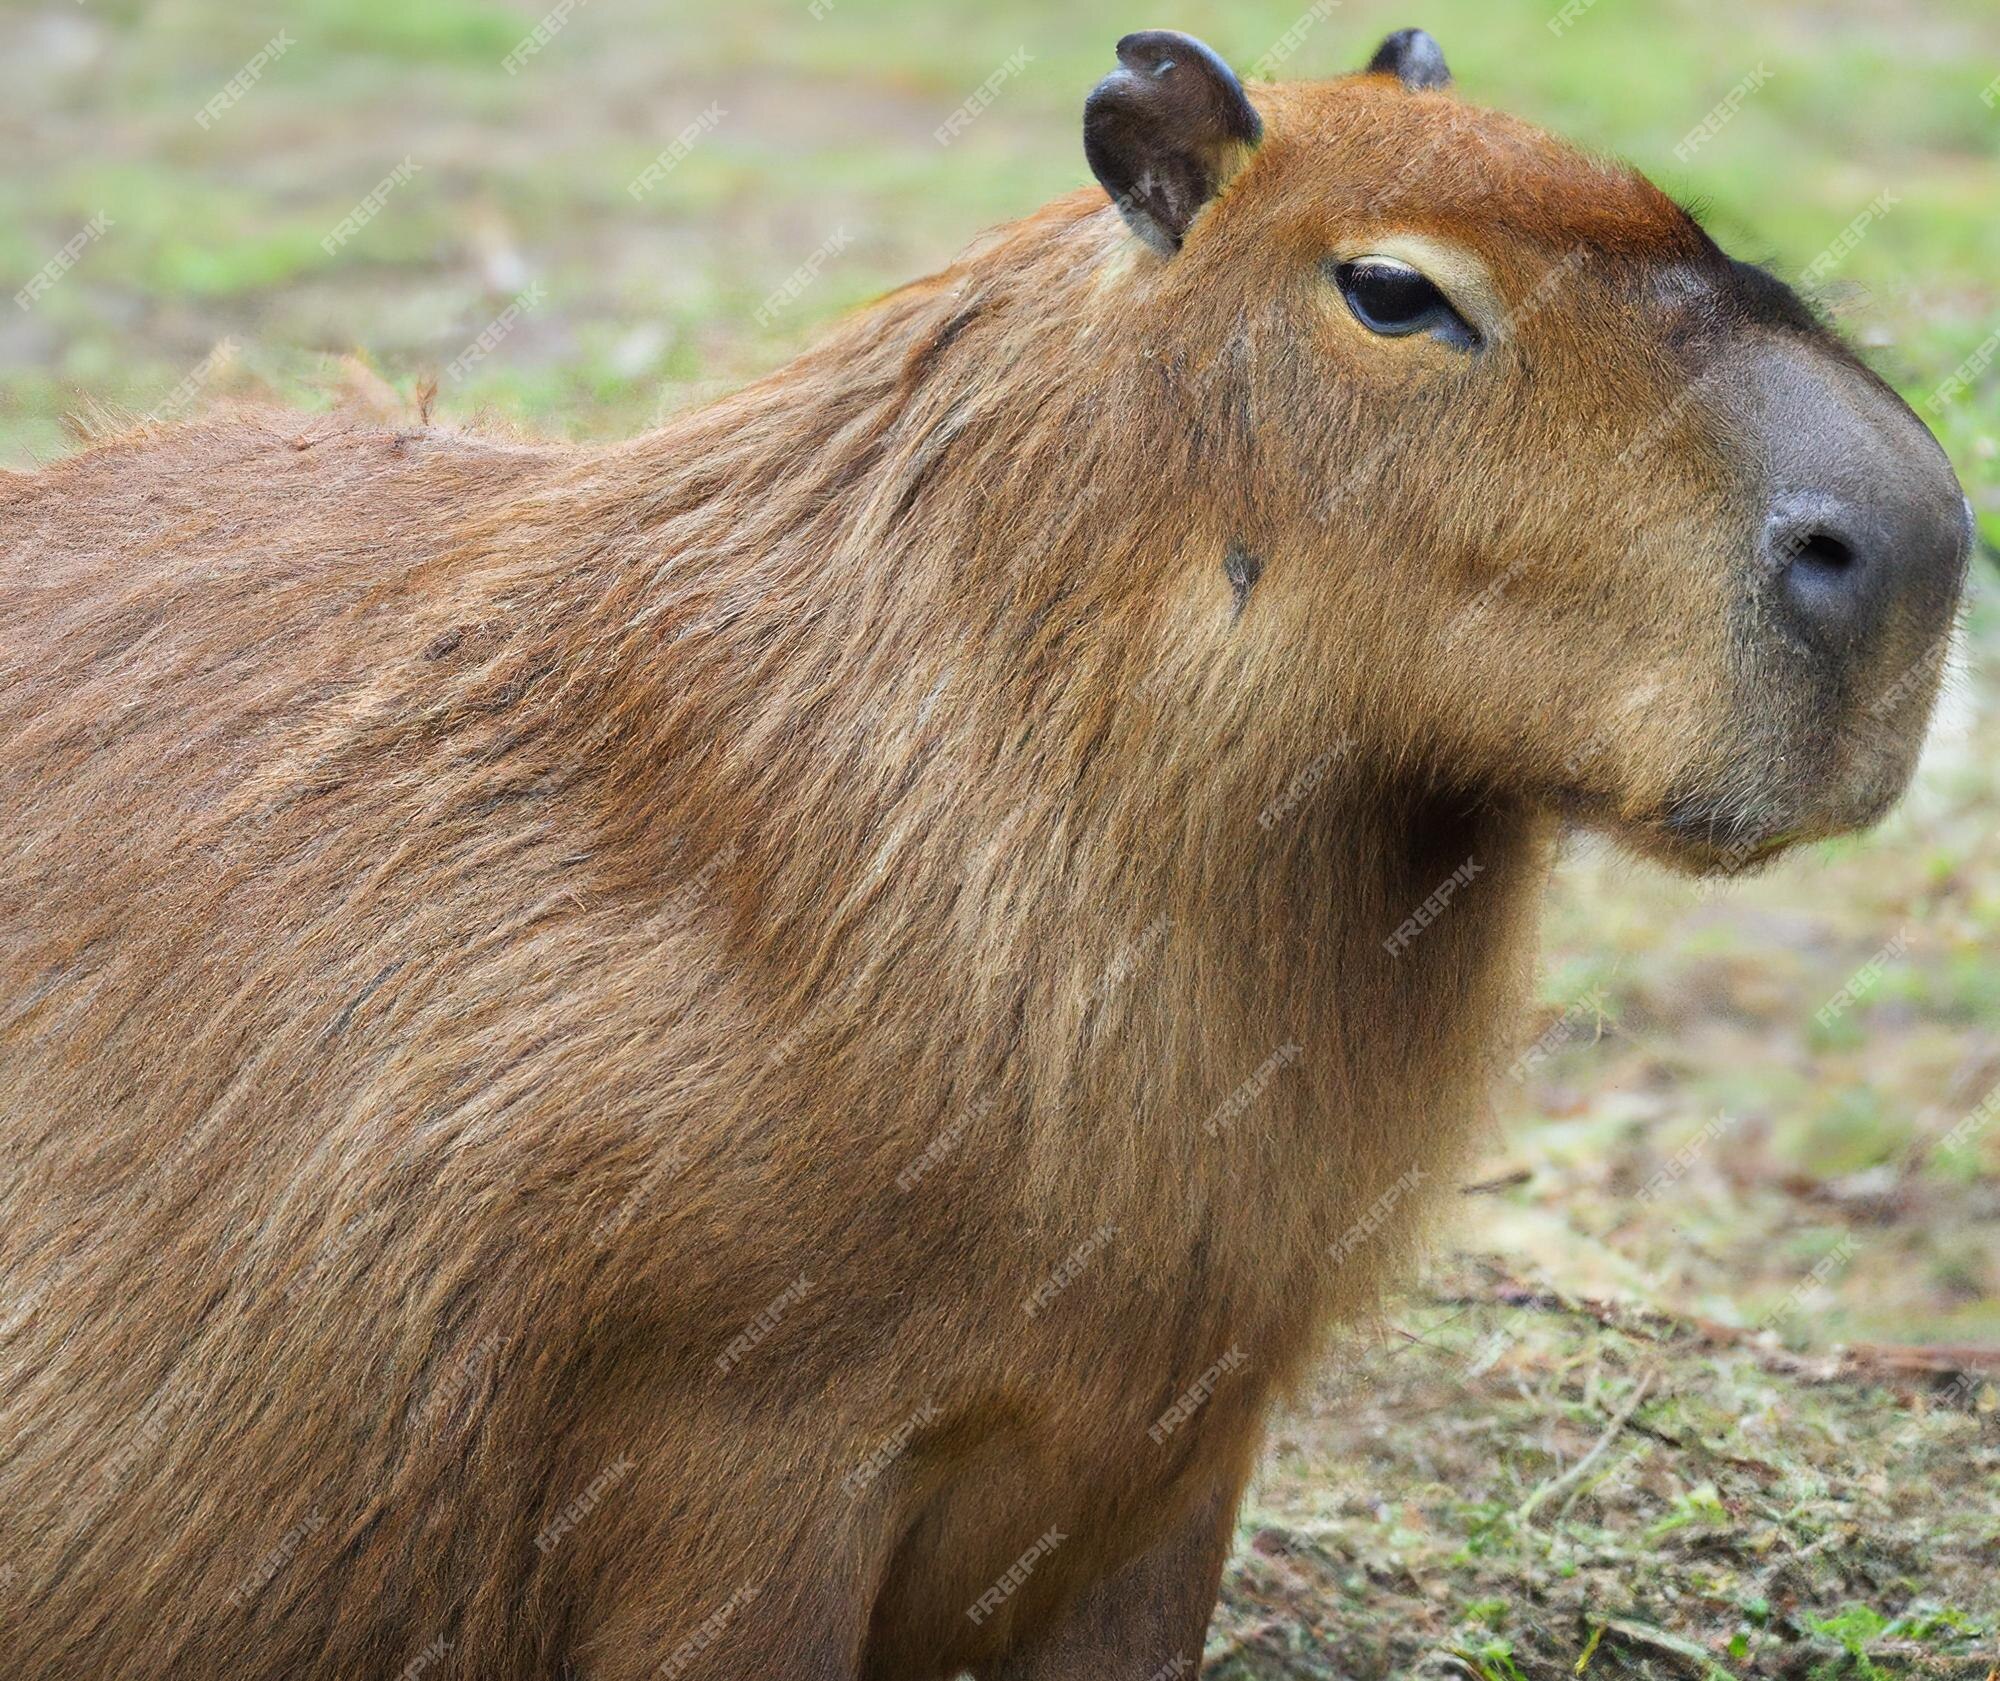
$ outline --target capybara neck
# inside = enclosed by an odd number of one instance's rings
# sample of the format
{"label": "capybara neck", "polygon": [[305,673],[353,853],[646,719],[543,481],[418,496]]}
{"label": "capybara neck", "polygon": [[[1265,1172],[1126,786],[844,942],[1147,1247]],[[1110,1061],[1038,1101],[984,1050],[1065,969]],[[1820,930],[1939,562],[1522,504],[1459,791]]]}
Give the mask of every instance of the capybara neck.
{"label": "capybara neck", "polygon": [[[1359,687],[1280,668],[1260,632],[1257,569],[1239,554],[1256,473],[1250,441],[1222,422],[1189,442],[1185,404],[1231,411],[1227,367],[1168,375],[1101,303],[1104,233],[1066,202],[938,278],[901,290],[762,383],[618,449],[573,463],[464,550],[545,636],[518,638],[510,659],[549,696],[566,758],[590,764],[600,833],[579,889],[720,928],[735,981],[767,1011],[780,1079],[809,1061],[819,1104],[847,1081],[863,1106],[893,1077],[899,1112],[963,1117],[1034,1216],[1082,1233],[1109,1222],[1177,1268],[1196,1230],[1274,1299],[1353,1305],[1394,1245],[1340,1255],[1334,1226],[1410,1170],[1460,1146],[1522,969],[1546,862],[1545,823],[1478,790],[1446,785]],[[1026,295],[1064,286],[1074,306],[1022,308]]]}

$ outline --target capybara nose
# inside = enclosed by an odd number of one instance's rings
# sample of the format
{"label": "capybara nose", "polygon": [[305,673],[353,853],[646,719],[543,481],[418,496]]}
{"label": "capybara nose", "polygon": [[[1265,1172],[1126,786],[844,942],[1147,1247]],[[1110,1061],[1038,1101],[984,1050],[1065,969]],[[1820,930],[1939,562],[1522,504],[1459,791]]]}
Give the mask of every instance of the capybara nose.
{"label": "capybara nose", "polygon": [[1871,643],[1903,608],[1919,623],[1935,624],[1949,612],[1961,583],[1972,539],[1969,505],[1961,495],[1944,497],[1928,484],[1921,495],[1905,496],[1886,486],[1887,493],[1864,501],[1811,492],[1778,496],[1765,528],[1765,556],[1782,610],[1795,629],[1814,645],[1833,651]]}
{"label": "capybara nose", "polygon": [[1859,652],[1885,639],[1910,655],[1950,624],[1973,538],[1970,510],[1949,461],[1917,416],[1886,385],[1862,367],[1797,342],[1766,346],[1753,360],[1767,498],[1761,555],[1777,611],[1795,633],[1827,653]]}
{"label": "capybara nose", "polygon": [[1884,568],[1870,550],[1874,546],[1859,542],[1852,533],[1853,522],[1830,510],[1791,511],[1775,510],[1766,528],[1766,558],[1776,578],[1780,597],[1793,624],[1816,642],[1843,642],[1859,639],[1875,616]]}

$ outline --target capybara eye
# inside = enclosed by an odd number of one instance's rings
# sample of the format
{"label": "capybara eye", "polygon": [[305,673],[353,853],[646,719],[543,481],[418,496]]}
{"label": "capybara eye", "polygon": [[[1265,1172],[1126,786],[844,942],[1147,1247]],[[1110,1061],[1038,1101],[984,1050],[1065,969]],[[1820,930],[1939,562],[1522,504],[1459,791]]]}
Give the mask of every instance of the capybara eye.
{"label": "capybara eye", "polygon": [[1435,284],[1414,267],[1391,258],[1370,256],[1339,264],[1335,272],[1338,285],[1355,319],[1375,334],[1399,337],[1425,333],[1456,347],[1469,350],[1479,347],[1479,335],[1456,311]]}

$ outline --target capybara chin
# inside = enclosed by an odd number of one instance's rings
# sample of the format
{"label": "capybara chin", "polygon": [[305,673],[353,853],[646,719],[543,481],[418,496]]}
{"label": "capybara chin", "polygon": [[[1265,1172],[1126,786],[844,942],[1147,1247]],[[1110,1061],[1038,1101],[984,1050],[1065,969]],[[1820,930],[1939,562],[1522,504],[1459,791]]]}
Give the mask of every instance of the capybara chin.
{"label": "capybara chin", "polygon": [[1923,426],[1775,278],[1731,259],[1646,181],[1458,99],[1430,37],[1400,32],[1358,76],[1247,90],[1207,47],[1164,31],[1129,36],[1083,115],[1096,180],[861,314],[769,379],[623,446],[580,450],[249,410],[112,437],[36,475],[0,479],[0,1564],[0,1669],[17,1681],[176,1676],[1144,1681],[1194,1664],[1265,1412],[1374,1290],[1472,1129],[1520,996],[1555,827],[1589,822],[1683,868],[1725,870],[1872,819],[1905,781],[1928,715],[1969,539],[1959,487]]}

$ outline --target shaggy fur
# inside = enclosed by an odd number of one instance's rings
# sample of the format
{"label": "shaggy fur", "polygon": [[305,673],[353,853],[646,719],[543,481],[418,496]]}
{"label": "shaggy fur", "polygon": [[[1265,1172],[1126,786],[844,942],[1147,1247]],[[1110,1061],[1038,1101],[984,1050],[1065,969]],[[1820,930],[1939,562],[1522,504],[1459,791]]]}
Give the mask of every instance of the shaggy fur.
{"label": "shaggy fur", "polygon": [[[1657,191],[1504,118],[1367,76],[1255,91],[1264,141],[1171,257],[1142,248],[1098,190],[1065,198],[877,305],[761,384],[618,448],[529,447],[262,411],[130,432],[0,488],[0,1665],[10,1677],[440,1677],[1144,1677],[1198,1644],[1265,1409],[1374,1289],[1471,1133],[1520,993],[1558,809],[1698,865],[1723,855],[1660,826],[1688,787],[1802,833],[1841,827],[1907,768],[1935,678],[1925,666],[1864,740],[1756,654],[1738,561],[1760,514],[1711,409],[1674,400],[1731,343],[1731,315],[1639,305],[1637,275],[1692,272],[1729,298],[1730,265]],[[1376,226],[1433,232],[1479,252],[1513,305],[1559,279],[1477,367],[1447,346],[1370,338],[1343,309],[1322,259]],[[1862,699],[1924,654],[1915,640],[1852,680]]]}

